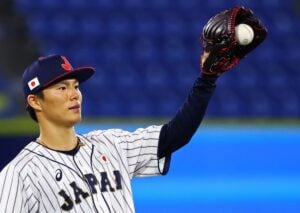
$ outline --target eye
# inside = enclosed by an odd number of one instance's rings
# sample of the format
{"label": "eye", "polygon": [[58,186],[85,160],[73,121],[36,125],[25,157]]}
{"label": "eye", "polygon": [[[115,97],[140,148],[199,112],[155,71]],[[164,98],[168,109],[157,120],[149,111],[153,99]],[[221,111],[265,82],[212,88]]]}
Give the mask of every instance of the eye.
{"label": "eye", "polygon": [[79,89],[79,85],[75,85],[75,89],[79,90],[77,89]]}
{"label": "eye", "polygon": [[57,88],[60,90],[65,90],[66,88],[66,86],[61,86]]}

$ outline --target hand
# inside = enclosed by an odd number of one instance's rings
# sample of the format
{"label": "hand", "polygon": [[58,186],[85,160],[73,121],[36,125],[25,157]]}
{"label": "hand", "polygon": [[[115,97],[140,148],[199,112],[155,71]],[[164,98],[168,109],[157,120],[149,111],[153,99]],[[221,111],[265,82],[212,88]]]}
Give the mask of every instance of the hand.
{"label": "hand", "polygon": [[[267,34],[267,29],[263,25],[259,19],[255,17],[252,11],[243,7],[235,7],[219,13],[210,19],[204,27],[202,33],[201,40],[203,47],[200,66],[203,74],[214,76],[218,76],[238,64],[238,62],[261,43],[263,42]],[[254,32],[254,39],[247,45],[240,45],[236,38],[235,26],[242,23],[250,25]]]}

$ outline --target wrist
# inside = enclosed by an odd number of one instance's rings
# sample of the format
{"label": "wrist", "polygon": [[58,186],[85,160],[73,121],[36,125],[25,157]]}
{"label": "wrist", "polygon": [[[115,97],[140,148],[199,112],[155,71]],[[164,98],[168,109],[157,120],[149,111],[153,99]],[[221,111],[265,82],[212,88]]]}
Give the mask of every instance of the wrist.
{"label": "wrist", "polygon": [[201,77],[202,80],[206,82],[215,83],[219,77],[220,76],[214,75],[209,75],[202,72],[200,77]]}

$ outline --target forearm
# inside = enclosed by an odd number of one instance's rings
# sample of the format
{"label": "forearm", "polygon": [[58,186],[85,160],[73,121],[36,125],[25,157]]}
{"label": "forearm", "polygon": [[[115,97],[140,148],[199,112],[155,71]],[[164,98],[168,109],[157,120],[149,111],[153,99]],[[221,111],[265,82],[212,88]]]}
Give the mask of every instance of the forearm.
{"label": "forearm", "polygon": [[215,87],[216,77],[209,77],[204,75],[197,78],[187,98],[184,103],[178,111],[174,118],[167,123],[163,125],[160,135],[159,139],[158,156],[160,158],[167,156],[181,147],[188,143],[199,126],[204,116],[210,99],[214,91]]}

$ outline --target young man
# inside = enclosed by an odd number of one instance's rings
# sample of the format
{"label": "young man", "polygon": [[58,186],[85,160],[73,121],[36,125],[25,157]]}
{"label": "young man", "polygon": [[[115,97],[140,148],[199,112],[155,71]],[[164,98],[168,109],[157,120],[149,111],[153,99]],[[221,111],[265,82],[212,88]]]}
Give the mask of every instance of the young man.
{"label": "young man", "polygon": [[[83,67],[74,69],[65,57],[60,55],[54,55],[38,59],[26,69],[23,75],[23,89],[28,104],[27,109],[30,115],[38,124],[40,131],[39,138],[29,143],[0,173],[0,206],[1,212],[121,212],[134,212],[134,207],[130,182],[133,177],[163,175],[167,173],[172,153],[189,142],[194,133],[200,124],[215,87],[215,82],[220,74],[237,64],[237,57],[226,53],[228,63],[224,63],[224,57],[220,57],[223,52],[208,52],[208,44],[204,43],[204,52],[201,65],[202,73],[196,80],[185,102],[174,117],[166,124],[138,129],[132,133],[118,129],[100,130],[93,131],[83,135],[77,134],[73,126],[81,120],[81,113],[82,95],[79,89],[79,84],[91,77],[95,70],[91,67]],[[210,24],[204,29],[204,39],[206,29],[210,36],[214,34],[219,37],[219,30]],[[213,28],[211,31],[206,28]]]}
{"label": "young man", "polygon": [[197,80],[187,103],[173,120],[162,126],[153,126],[143,129],[139,129],[132,133],[117,129],[112,129],[103,131],[99,130],[83,135],[76,134],[73,126],[81,120],[81,113],[82,95],[79,89],[79,84],[91,77],[94,72],[94,68],[88,67],[74,69],[64,56],[54,55],[37,60],[25,70],[23,77],[23,84],[25,96],[27,97],[28,109],[32,118],[36,120],[39,126],[40,134],[36,140],[28,144],[8,166],[2,170],[0,180],[0,208],[8,212],[55,212],[60,211],[83,212],[134,212],[130,182],[131,177],[167,174],[171,153],[188,142],[199,125],[215,86],[215,77],[202,77]]}

